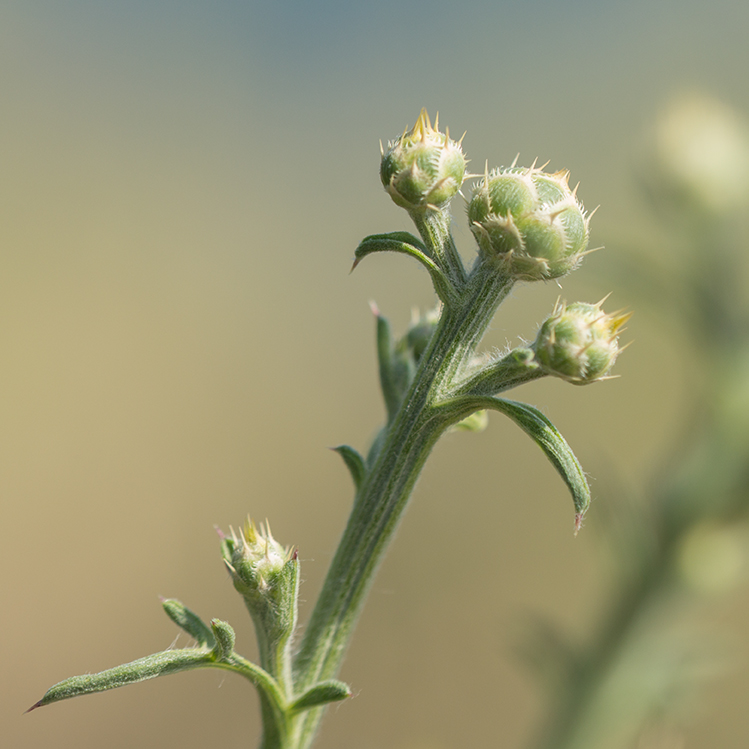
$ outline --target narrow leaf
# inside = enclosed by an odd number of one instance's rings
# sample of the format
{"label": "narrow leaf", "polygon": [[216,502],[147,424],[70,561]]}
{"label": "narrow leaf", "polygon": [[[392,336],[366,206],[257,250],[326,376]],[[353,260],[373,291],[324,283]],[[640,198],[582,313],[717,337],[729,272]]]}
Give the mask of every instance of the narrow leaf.
{"label": "narrow leaf", "polygon": [[192,648],[165,651],[95,674],[72,677],[60,682],[49,689],[40,701],[31,707],[27,712],[43,706],[81,695],[97,693],[161,676],[188,670],[215,665],[212,654],[203,649]]}
{"label": "narrow leaf", "polygon": [[199,646],[203,646],[209,649],[213,649],[215,645],[215,639],[209,627],[193,612],[176,599],[163,599],[162,604],[164,610],[171,620],[189,634],[196,641]]}
{"label": "narrow leaf", "polygon": [[395,252],[409,255],[419,261],[429,272],[437,295],[445,305],[450,305],[455,295],[452,285],[443,271],[430,256],[426,246],[408,232],[395,232],[387,234],[372,235],[364,238],[355,251],[355,260],[352,270],[359,264],[363,258],[376,252]]}
{"label": "narrow leaf", "polygon": [[358,490],[366,474],[366,469],[364,460],[357,450],[347,445],[342,445],[331,448],[342,457],[351,475],[357,490]]}
{"label": "narrow leaf", "polygon": [[351,690],[349,686],[342,682],[335,680],[328,680],[317,684],[311,688],[291,704],[289,708],[290,712],[300,712],[332,702],[339,701],[351,696]]}
{"label": "narrow leaf", "polygon": [[590,490],[581,466],[565,439],[548,418],[537,409],[527,404],[493,397],[474,395],[464,395],[443,401],[439,407],[441,417],[448,425],[453,424],[482,409],[492,409],[500,412],[509,417],[529,435],[539,446],[564,480],[572,495],[576,511],[575,522],[575,534],[580,529],[584,515],[590,503]]}
{"label": "narrow leaf", "polygon": [[[398,243],[409,244],[426,256],[428,257],[432,254],[425,244],[418,238],[409,232],[403,231],[397,231],[380,234],[370,235],[362,240],[357,251],[357,257],[360,252],[362,257],[377,251],[377,244]],[[367,249],[360,249],[364,247],[365,245]]]}
{"label": "narrow leaf", "polygon": [[492,407],[508,416],[536,442],[556,469],[567,485],[572,495],[576,511],[575,526],[576,534],[581,526],[583,518],[590,504],[590,490],[581,466],[565,439],[549,419],[537,409],[527,404],[498,398],[491,398]]}
{"label": "narrow leaf", "polygon": [[385,317],[375,310],[377,328],[376,332],[380,382],[389,422],[395,414],[399,406],[401,395],[397,386],[396,377],[393,361],[393,349],[389,323]]}

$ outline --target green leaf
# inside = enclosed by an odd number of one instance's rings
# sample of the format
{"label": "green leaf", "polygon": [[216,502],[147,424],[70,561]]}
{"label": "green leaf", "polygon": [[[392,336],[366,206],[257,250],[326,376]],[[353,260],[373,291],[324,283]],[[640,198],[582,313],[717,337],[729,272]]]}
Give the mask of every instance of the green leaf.
{"label": "green leaf", "polygon": [[389,422],[391,421],[398,409],[402,395],[397,378],[393,358],[393,349],[389,321],[375,309],[377,329],[376,335],[380,382]]}
{"label": "green leaf", "polygon": [[537,409],[527,404],[498,398],[491,398],[492,405],[486,405],[507,415],[531,437],[540,447],[567,485],[571,493],[576,511],[575,532],[579,530],[584,516],[590,504],[590,490],[582,467],[566,441],[550,420]]}
{"label": "green leaf", "polygon": [[211,626],[216,642],[214,653],[217,659],[222,661],[227,659],[234,653],[235,637],[235,633],[232,627],[227,623],[216,618],[211,621]]}
{"label": "green leaf", "polygon": [[189,634],[200,645],[212,650],[215,646],[215,639],[209,627],[193,612],[176,599],[163,599],[162,604],[164,610],[171,620]]}
{"label": "green leaf", "polygon": [[381,234],[369,235],[362,240],[356,253],[358,258],[360,252],[362,258],[371,253],[378,251],[377,247],[379,244],[386,245],[389,243],[401,243],[410,245],[427,257],[431,257],[431,252],[425,244],[418,238],[409,232],[403,231],[397,231]]}
{"label": "green leaf", "polygon": [[509,417],[529,435],[543,451],[565,482],[571,493],[576,510],[575,523],[575,534],[579,529],[590,502],[590,490],[582,468],[567,442],[551,421],[537,409],[524,403],[492,397],[473,395],[463,395],[442,402],[437,408],[440,417],[447,425],[456,424],[471,414],[482,409],[490,409],[498,411]]}
{"label": "green leaf", "polygon": [[429,271],[435,291],[444,304],[450,306],[456,296],[451,283],[444,272],[430,256],[429,251],[423,243],[408,232],[393,232],[393,233],[373,235],[364,238],[355,251],[355,260],[352,270],[360,263],[363,258],[376,252],[395,252],[409,255],[419,261]]}
{"label": "green leaf", "polygon": [[202,649],[188,648],[161,652],[99,673],[72,677],[60,682],[49,689],[40,701],[31,707],[27,712],[43,706],[81,695],[101,692],[165,675],[193,669],[215,665],[213,654]]}
{"label": "green leaf", "polygon": [[[160,652],[98,673],[72,677],[62,681],[50,688],[41,699],[25,712],[57,702],[79,696],[101,692],[158,677],[199,668],[219,668],[233,671],[250,680],[280,715],[286,709],[284,697],[276,681],[263,669],[235,653],[231,653],[221,660],[217,660],[217,653],[201,648],[185,648]],[[230,626],[218,620],[213,621],[225,627]]]}
{"label": "green leaf", "polygon": [[347,445],[341,445],[331,448],[342,457],[351,475],[357,490],[358,490],[366,474],[366,468],[364,460],[357,450]]}
{"label": "green leaf", "polygon": [[300,712],[332,702],[342,700],[351,696],[351,690],[349,686],[342,682],[335,680],[329,680],[318,683],[311,688],[289,706],[289,712]]}

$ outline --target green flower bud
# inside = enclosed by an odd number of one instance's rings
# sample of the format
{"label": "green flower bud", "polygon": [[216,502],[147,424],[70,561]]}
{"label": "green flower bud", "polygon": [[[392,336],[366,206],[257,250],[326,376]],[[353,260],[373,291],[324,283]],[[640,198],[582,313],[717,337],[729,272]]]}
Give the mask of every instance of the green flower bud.
{"label": "green flower bud", "polygon": [[548,174],[537,168],[513,167],[495,170],[476,186],[468,208],[470,226],[484,256],[498,262],[505,273],[519,280],[531,281],[558,278],[572,271],[580,262],[587,244],[589,219],[568,184],[569,173],[565,171]]}
{"label": "green flower bud", "polygon": [[421,314],[415,309],[413,310],[411,323],[400,345],[406,348],[410,351],[415,363],[418,364],[432,337],[440,318],[440,308]]}
{"label": "green flower bud", "polygon": [[438,122],[432,127],[427,111],[423,108],[414,127],[396,140],[388,143],[387,151],[383,151],[380,174],[383,185],[395,203],[409,211],[437,210],[443,208],[458,192],[465,177],[466,161],[459,142],[449,139],[449,130],[444,135],[437,130]]}
{"label": "green flower bud", "polygon": [[231,537],[222,537],[222,553],[226,566],[232,577],[235,588],[241,594],[258,630],[258,640],[270,643],[282,642],[291,635],[296,624],[298,583],[298,561],[296,551],[284,547],[273,538],[268,525],[257,528],[249,518],[242,532],[238,537],[232,529]]}
{"label": "green flower bud", "polygon": [[631,318],[631,313],[608,315],[601,310],[601,303],[594,305],[579,302],[568,305],[558,303],[553,313],[542,325],[533,346],[537,361],[550,374],[563,378],[574,384],[586,384],[605,377],[613,365],[621,349],[618,344],[618,337],[623,325]]}

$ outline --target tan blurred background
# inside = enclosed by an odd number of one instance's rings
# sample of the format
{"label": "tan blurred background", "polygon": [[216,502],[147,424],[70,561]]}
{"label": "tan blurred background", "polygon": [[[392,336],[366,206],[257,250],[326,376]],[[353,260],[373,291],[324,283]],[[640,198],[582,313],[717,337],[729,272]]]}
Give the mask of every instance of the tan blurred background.
{"label": "tan blurred background", "polygon": [[[345,441],[364,449],[383,416],[376,381],[370,299],[402,330],[412,307],[433,301],[427,275],[404,257],[372,257],[349,277],[353,249],[365,234],[408,228],[406,216],[387,199],[378,182],[378,140],[397,136],[424,105],[464,141],[473,169],[536,158],[570,170],[587,207],[602,206],[593,223],[592,244],[621,245],[635,223],[649,220],[635,188],[635,164],[656,111],[673,94],[699,88],[748,113],[746,33],[749,5],[733,1],[550,2],[310,3],[7,0],[0,5],[0,485],[1,497],[0,722],[3,747],[34,748],[253,746],[260,722],[252,689],[236,677],[210,672],[185,674],[61,704],[19,717],[53,683],[73,674],[97,671],[170,646],[177,630],[161,611],[157,595],[177,597],[206,618],[219,616],[236,626],[240,653],[254,654],[250,623],[221,565],[214,525],[240,524],[246,513],[269,519],[279,541],[298,545],[303,561],[303,615],[309,611],[347,515],[352,490],[342,462],[325,448]],[[438,446],[373,591],[343,671],[357,697],[331,710],[318,745],[333,749],[446,749],[523,745],[541,708],[538,688],[514,652],[529,618],[542,613],[581,636],[603,593],[595,522],[573,539],[571,500],[537,447],[496,415],[484,434],[452,434]],[[637,341],[616,366],[620,379],[586,389],[541,382],[515,394],[541,407],[559,425],[592,477],[597,502],[616,481],[641,482],[674,429],[684,388],[682,343],[663,340],[653,317],[638,312],[627,335]],[[687,747],[745,748],[749,739],[747,648],[742,649],[733,670],[698,700],[687,737]],[[494,323],[487,346],[530,338],[560,292],[550,284],[518,289]],[[629,306],[631,293],[605,278],[606,251],[594,254],[564,287],[565,298],[596,301],[614,288],[610,308]],[[747,589],[740,598],[718,604],[721,630],[742,636],[749,625]],[[468,256],[474,250],[457,204],[458,240]]]}

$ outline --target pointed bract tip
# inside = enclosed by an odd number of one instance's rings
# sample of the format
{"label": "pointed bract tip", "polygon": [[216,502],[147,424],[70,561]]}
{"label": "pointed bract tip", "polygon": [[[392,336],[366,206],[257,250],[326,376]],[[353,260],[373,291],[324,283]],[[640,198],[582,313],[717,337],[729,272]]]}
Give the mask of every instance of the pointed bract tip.
{"label": "pointed bract tip", "polygon": [[372,301],[369,302],[370,309],[372,313],[375,317],[380,317],[380,312],[376,302]]}
{"label": "pointed bract tip", "polygon": [[596,307],[601,308],[604,303],[606,302],[613,292],[610,292],[604,296],[601,300],[594,305]]}

